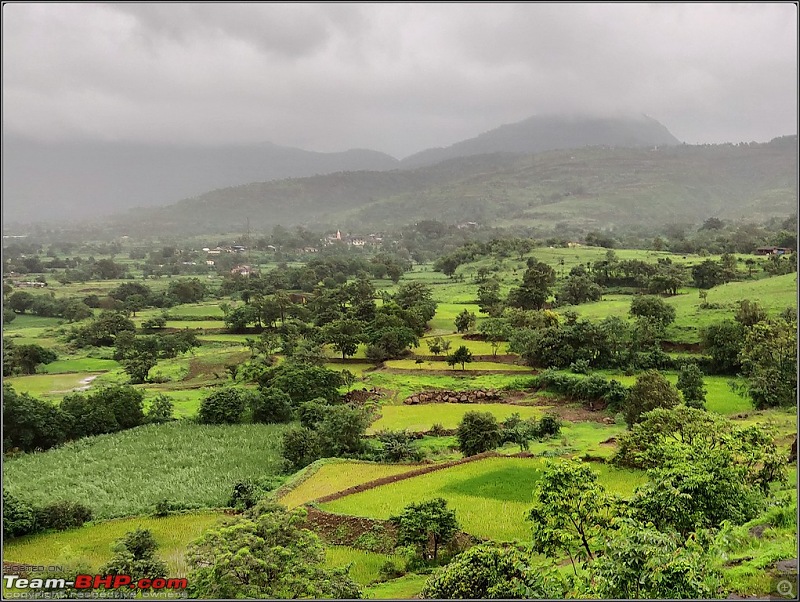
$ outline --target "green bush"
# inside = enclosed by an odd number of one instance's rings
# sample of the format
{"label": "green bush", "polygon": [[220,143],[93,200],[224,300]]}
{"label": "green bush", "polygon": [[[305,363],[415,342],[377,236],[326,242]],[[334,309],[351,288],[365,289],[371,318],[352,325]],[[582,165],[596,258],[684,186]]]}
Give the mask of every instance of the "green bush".
{"label": "green bush", "polygon": [[52,503],[40,508],[35,511],[36,516],[37,530],[55,530],[60,531],[81,526],[92,519],[92,510],[87,506],[78,502],[64,500],[58,502]]}

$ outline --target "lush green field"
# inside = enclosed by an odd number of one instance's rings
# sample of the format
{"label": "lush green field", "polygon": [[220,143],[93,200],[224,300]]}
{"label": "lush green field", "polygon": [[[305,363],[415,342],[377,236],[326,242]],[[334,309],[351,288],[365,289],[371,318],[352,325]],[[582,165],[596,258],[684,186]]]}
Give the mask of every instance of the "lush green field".
{"label": "lush green field", "polygon": [[233,484],[240,479],[265,477],[279,472],[281,460],[278,448],[280,436],[285,427],[277,425],[241,425],[209,426],[180,421],[161,425],[148,425],[114,434],[85,438],[46,452],[21,455],[4,463],[4,487],[11,493],[38,505],[65,499],[79,501],[91,507],[98,519],[132,515],[152,512],[156,502],[165,498],[192,507],[220,507],[226,504]]}
{"label": "lush green field", "polygon": [[181,577],[186,575],[185,551],[187,544],[199,537],[224,516],[218,512],[197,512],[160,517],[143,516],[92,523],[76,529],[60,532],[33,535],[4,541],[3,561],[35,565],[61,565],[67,567],[81,567],[96,571],[113,556],[112,546],[128,532],[140,528],[150,530],[159,545],[157,555],[167,562],[170,577]]}
{"label": "lush green field", "polygon": [[319,466],[309,467],[310,475],[305,478],[296,486],[277,498],[281,503],[289,508],[293,508],[324,496],[364,483],[381,478],[415,470],[419,466],[398,464],[380,464],[368,462],[347,461],[341,460],[327,460]]}
{"label": "lush green field", "polygon": [[42,371],[48,374],[72,373],[83,372],[100,372],[118,369],[121,365],[113,359],[103,359],[97,358],[83,357],[81,358],[70,358],[57,360],[51,363],[42,366]]}
{"label": "lush green field", "polygon": [[387,405],[380,408],[381,417],[372,424],[367,431],[372,433],[384,430],[407,430],[411,432],[429,431],[434,424],[440,424],[446,429],[456,429],[464,414],[470,411],[488,412],[501,421],[516,412],[523,418],[540,417],[547,408],[542,406],[523,406],[504,404],[435,403],[435,404],[401,405]]}
{"label": "lush green field", "polygon": [[378,387],[392,393],[392,402],[399,402],[409,396],[424,390],[442,389],[463,390],[486,388],[501,388],[518,379],[522,375],[508,374],[488,374],[477,376],[457,370],[453,370],[452,375],[432,375],[422,372],[418,373],[413,370],[408,370],[401,374],[395,374],[381,370],[376,370],[365,375],[365,382],[370,386]]}
{"label": "lush green field", "polygon": [[187,304],[179,305],[168,310],[169,316],[182,317],[218,317],[222,318],[224,314],[218,303],[200,303],[196,304]]}
{"label": "lush green field", "polygon": [[[443,496],[455,510],[462,529],[477,536],[498,540],[528,540],[530,527],[523,518],[532,505],[532,491],[544,465],[540,458],[488,458],[400,481],[348,496],[320,505],[322,509],[336,513],[385,519],[400,512],[407,504]],[[599,474],[599,481],[610,491],[624,496],[630,495],[636,486],[646,481],[644,473],[617,469],[601,464],[593,464],[592,469]]]}
{"label": "lush green field", "polygon": [[364,589],[364,598],[371,599],[406,600],[417,598],[423,587],[430,575],[412,573],[396,579],[370,586]]}
{"label": "lush green field", "polygon": [[28,393],[35,397],[45,399],[59,399],[71,391],[90,386],[91,382],[100,375],[96,372],[75,372],[63,374],[41,374],[4,378],[4,383],[9,383],[18,393]]}
{"label": "lush green field", "polygon": [[398,555],[374,553],[345,546],[327,546],[326,551],[326,565],[330,567],[341,567],[350,566],[349,574],[352,579],[361,585],[367,585],[380,579],[379,570],[388,561],[393,559],[402,566],[402,560]]}

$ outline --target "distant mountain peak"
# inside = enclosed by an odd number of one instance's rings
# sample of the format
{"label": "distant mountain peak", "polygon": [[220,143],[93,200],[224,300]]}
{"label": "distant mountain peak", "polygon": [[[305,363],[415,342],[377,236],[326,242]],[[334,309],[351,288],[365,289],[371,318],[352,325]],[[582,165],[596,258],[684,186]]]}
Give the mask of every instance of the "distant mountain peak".
{"label": "distant mountain peak", "polygon": [[660,122],[644,114],[621,115],[594,115],[574,113],[555,113],[534,115],[521,121],[504,125],[444,148],[431,148],[401,160],[401,167],[410,168],[433,164],[456,157],[504,152],[531,154],[546,151],[593,146],[636,147],[676,145],[681,143]]}

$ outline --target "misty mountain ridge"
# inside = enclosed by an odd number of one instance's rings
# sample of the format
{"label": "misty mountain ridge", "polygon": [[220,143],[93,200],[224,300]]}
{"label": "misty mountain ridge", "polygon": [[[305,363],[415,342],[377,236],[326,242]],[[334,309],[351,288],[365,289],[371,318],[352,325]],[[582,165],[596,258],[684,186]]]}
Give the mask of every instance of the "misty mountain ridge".
{"label": "misty mountain ridge", "polygon": [[633,224],[652,226],[667,223],[699,222],[709,217],[759,220],[773,216],[787,216],[797,210],[796,170],[798,155],[797,136],[788,136],[765,143],[633,148],[598,146],[528,154],[499,153],[461,157],[418,168],[375,172],[351,172],[269,182],[259,182],[213,191],[166,207],[135,210],[114,219],[115,228],[132,234],[160,229],[194,233],[243,231],[245,224],[255,229],[268,229],[275,225],[372,231],[425,219],[434,219],[449,223],[472,221],[491,226],[519,225],[550,228],[561,222],[588,229],[600,229]]}
{"label": "misty mountain ridge", "polygon": [[5,221],[67,220],[84,219],[113,214],[134,207],[161,206],[218,189],[252,183],[354,171],[381,171],[416,168],[459,157],[499,153],[535,153],[549,150],[599,145],[637,147],[680,143],[663,125],[647,117],[549,116],[532,117],[517,123],[505,125],[445,148],[428,149],[400,160],[378,151],[357,149],[334,153],[323,153],[276,145],[272,143],[199,147],[107,142],[67,142],[45,143],[8,135],[3,138],[3,217]]}
{"label": "misty mountain ridge", "polygon": [[3,136],[3,216],[5,220],[65,219],[84,218],[113,214],[132,207],[164,205],[211,190],[257,181],[267,181],[344,171],[381,170],[396,168],[400,162],[385,153],[362,149],[331,153],[314,152],[270,143],[205,147],[173,146],[135,143],[77,142],[42,143],[12,136]]}
{"label": "misty mountain ridge", "polygon": [[672,135],[664,125],[645,115],[630,117],[595,117],[575,115],[543,115],[531,117],[516,123],[504,125],[467,140],[459,142],[445,148],[428,149],[405,158],[401,162],[401,167],[416,167],[437,163],[443,160],[466,156],[505,152],[530,154],[553,150],[580,148],[587,146],[609,146],[630,148],[680,144],[679,140]]}

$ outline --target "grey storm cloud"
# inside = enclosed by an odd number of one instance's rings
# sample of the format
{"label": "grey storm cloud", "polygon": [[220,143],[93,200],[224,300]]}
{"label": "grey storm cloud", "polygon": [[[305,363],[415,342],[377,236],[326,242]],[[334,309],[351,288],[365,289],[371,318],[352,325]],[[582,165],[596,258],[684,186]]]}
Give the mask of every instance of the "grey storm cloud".
{"label": "grey storm cloud", "polygon": [[797,6],[789,3],[684,3],[624,4],[582,3],[374,3],[344,4],[280,3],[10,3],[3,6],[3,132],[39,139],[93,139],[186,144],[269,142],[321,151],[370,148],[402,157],[427,147],[447,145],[489,129],[537,114],[564,112],[648,114],[661,122],[687,143],[762,141],[797,131]]}

